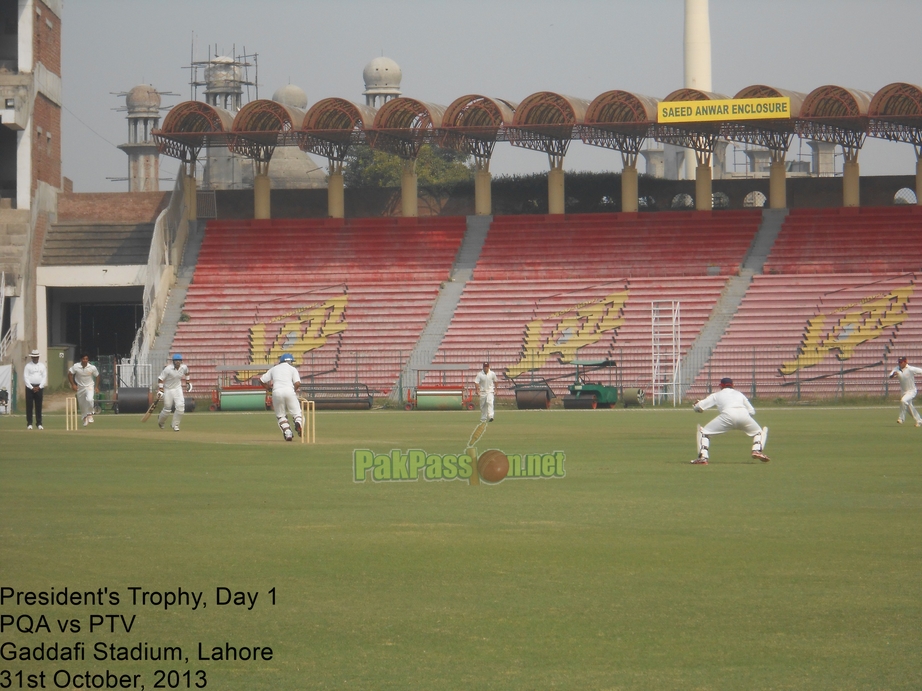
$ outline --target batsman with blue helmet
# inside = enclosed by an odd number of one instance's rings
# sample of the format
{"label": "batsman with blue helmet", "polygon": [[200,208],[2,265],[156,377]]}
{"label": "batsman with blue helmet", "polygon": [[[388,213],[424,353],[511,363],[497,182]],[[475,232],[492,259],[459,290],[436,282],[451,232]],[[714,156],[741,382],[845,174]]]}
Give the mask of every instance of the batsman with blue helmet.
{"label": "batsman with blue helmet", "polygon": [[288,420],[289,416],[293,419],[296,433],[301,434],[302,423],[301,408],[297,393],[300,386],[300,377],[297,369],[293,366],[294,358],[291,353],[284,353],[280,358],[280,362],[261,376],[260,380],[267,388],[271,392],[273,408],[277,417],[279,427],[283,434],[285,441],[293,441],[293,434]]}

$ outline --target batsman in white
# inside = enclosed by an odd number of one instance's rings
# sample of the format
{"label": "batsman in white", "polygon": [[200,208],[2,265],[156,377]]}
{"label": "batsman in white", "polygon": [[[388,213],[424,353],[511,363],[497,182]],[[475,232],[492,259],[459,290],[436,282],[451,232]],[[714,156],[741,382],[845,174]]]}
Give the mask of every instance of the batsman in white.
{"label": "batsman in white", "polygon": [[167,365],[158,377],[158,387],[157,400],[163,399],[163,406],[158,416],[158,425],[162,429],[171,410],[173,411],[172,428],[177,433],[180,429],[180,421],[185,409],[185,399],[182,383],[184,378],[186,383],[186,391],[191,393],[193,389],[188,367],[183,364],[182,354],[176,353],[172,357],[171,364]]}
{"label": "batsman in white", "polygon": [[495,389],[497,378],[495,373],[491,371],[489,362],[484,362],[482,370],[475,377],[474,382],[478,387],[481,412],[481,422],[492,422],[494,417],[494,407]]}
{"label": "batsman in white", "polygon": [[290,442],[294,439],[288,419],[289,414],[294,421],[295,431],[301,435],[302,424],[301,408],[297,393],[301,383],[299,373],[293,365],[294,359],[293,355],[285,352],[280,358],[280,362],[261,376],[260,380],[271,393],[273,408],[285,440]]}
{"label": "batsman in white", "polygon": [[753,418],[755,410],[745,395],[733,388],[733,381],[729,377],[720,380],[719,390],[694,404],[694,411],[699,412],[716,407],[720,414],[703,427],[697,425],[697,434],[698,456],[690,463],[707,465],[709,456],[709,437],[735,429],[740,429],[753,439],[752,448],[752,457],[764,462],[770,461],[769,457],[763,453],[767,442],[768,428],[759,426]]}
{"label": "batsman in white", "polygon": [[96,385],[99,374],[98,369],[90,363],[88,354],[82,354],[79,362],[74,364],[68,371],[68,378],[72,389],[77,392],[76,396],[83,422],[83,426],[94,422],[94,417]]}
{"label": "batsman in white", "polygon": [[922,374],[922,369],[908,365],[908,359],[904,356],[899,358],[897,367],[893,369],[888,378],[899,377],[901,390],[900,413],[896,423],[903,424],[908,409],[915,421],[915,427],[922,427],[922,418],[912,402],[917,395],[915,380],[916,375]]}

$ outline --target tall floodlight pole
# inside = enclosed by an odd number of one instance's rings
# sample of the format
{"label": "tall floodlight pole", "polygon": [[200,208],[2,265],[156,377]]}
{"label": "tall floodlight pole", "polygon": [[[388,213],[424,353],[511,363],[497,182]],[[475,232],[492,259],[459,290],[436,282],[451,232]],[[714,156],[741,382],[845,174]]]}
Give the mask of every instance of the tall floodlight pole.
{"label": "tall floodlight pole", "polygon": [[[685,0],[684,49],[684,87],[710,92],[712,87],[711,47],[708,0]],[[694,179],[696,172],[696,160],[692,151],[687,151],[685,161],[686,179]]]}

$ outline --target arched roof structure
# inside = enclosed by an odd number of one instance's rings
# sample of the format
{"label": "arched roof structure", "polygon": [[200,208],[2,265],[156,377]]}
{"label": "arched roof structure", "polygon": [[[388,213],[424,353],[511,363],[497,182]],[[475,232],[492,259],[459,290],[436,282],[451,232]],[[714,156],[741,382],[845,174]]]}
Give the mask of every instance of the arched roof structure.
{"label": "arched roof structure", "polygon": [[224,141],[233,128],[233,116],[226,110],[198,101],[187,101],[174,106],[165,116],[162,127],[152,133],[161,154],[173,157],[185,162],[194,161],[202,147],[220,137]]}
{"label": "arched roof structure", "polygon": [[544,152],[552,156],[564,156],[573,137],[575,128],[583,123],[589,106],[588,100],[545,91],[532,94],[519,103],[514,116],[512,125],[508,128],[508,138],[511,144],[520,147]]}
{"label": "arched roof structure", "polygon": [[620,151],[627,154],[635,154],[639,152],[644,140],[652,135],[657,116],[657,105],[660,99],[620,90],[611,90],[597,96],[590,104],[586,112],[584,125],[581,129],[581,138],[584,143]]}
{"label": "arched roof structure", "polygon": [[860,149],[866,137],[869,123],[868,113],[873,94],[869,92],[832,85],[826,85],[813,90],[805,98],[796,126],[798,135],[813,140],[838,144],[847,149],[855,150]]}
{"label": "arched roof structure", "polygon": [[372,107],[361,105],[339,98],[328,98],[317,102],[306,113],[301,130],[298,132],[300,148],[304,151],[324,156],[331,160],[343,161],[347,155],[349,147],[358,140],[364,141],[364,132],[372,127],[377,110]]}
{"label": "arched roof structure", "polygon": [[806,96],[801,93],[765,85],[751,85],[739,91],[733,99],[753,99],[786,97],[790,99],[790,118],[725,122],[722,128],[722,136],[731,141],[762,146],[783,156],[790,147],[795,131],[796,120],[799,116]]}
{"label": "arched roof structure", "polygon": [[255,160],[263,162],[269,162],[280,137],[295,130],[300,130],[306,114],[304,110],[266,99],[259,99],[250,102],[243,106],[234,119],[233,126],[233,133],[229,140],[229,150]]}
{"label": "arched roof structure", "polygon": [[912,143],[916,146],[922,146],[922,87],[907,83],[892,83],[876,92],[868,107],[869,127],[869,135],[890,140]]}
{"label": "arched roof structure", "polygon": [[400,97],[387,101],[376,113],[373,129],[367,132],[367,138],[372,148],[394,154],[405,159],[414,159],[418,157],[420,147],[434,135],[434,131],[441,127],[445,106],[422,102],[415,99]]}
{"label": "arched roof structure", "polygon": [[[722,122],[688,122],[680,125],[674,124],[664,125],[659,123],[655,128],[655,137],[658,141],[696,150],[699,156],[707,158],[713,152],[716,142],[721,135]],[[725,100],[730,97],[721,94],[690,88],[684,88],[672,92],[663,99],[664,102],[680,102],[718,100]]]}
{"label": "arched roof structure", "polygon": [[441,146],[463,152],[476,158],[486,160],[490,158],[501,131],[512,124],[517,104],[506,100],[471,94],[460,97],[451,103],[443,114],[442,127],[438,141]]}

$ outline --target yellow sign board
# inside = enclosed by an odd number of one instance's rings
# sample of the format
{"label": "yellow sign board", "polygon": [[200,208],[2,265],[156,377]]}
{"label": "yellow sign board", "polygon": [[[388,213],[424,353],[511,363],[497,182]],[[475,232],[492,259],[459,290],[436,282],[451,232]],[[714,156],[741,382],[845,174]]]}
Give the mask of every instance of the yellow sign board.
{"label": "yellow sign board", "polygon": [[658,102],[657,123],[664,124],[687,122],[756,120],[765,119],[789,119],[791,115],[790,98],[786,97],[771,98],[733,99],[694,101]]}

